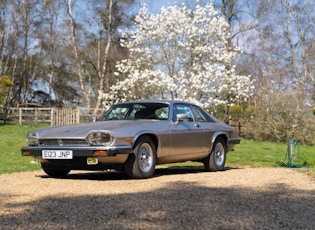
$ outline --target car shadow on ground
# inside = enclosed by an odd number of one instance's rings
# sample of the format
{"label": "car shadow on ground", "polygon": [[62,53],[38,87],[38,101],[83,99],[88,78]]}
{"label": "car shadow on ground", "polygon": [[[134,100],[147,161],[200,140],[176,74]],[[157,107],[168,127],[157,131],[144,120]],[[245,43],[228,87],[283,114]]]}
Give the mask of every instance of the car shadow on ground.
{"label": "car shadow on ground", "polygon": [[[126,180],[130,179],[125,173],[124,171],[108,170],[104,171],[70,171],[70,172],[67,176],[63,178],[58,179],[67,180],[122,180]],[[154,174],[153,178],[171,175],[194,174],[203,173],[207,172],[203,166],[171,166],[167,167],[163,166],[164,167],[157,167]],[[241,168],[226,167],[222,172],[230,170],[234,170],[241,169]],[[44,178],[51,178],[51,177],[45,174],[41,174],[43,175],[38,175],[39,177]]]}

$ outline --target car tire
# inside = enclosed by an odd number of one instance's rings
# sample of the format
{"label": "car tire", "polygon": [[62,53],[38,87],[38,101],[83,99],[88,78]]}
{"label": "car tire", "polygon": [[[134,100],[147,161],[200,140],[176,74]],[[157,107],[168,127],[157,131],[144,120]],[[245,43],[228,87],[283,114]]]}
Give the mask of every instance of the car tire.
{"label": "car tire", "polygon": [[151,138],[147,136],[141,136],[136,142],[134,149],[134,154],[130,154],[124,166],[124,169],[127,175],[131,178],[138,179],[142,179],[149,178],[153,176],[155,170],[156,160],[156,148]]}
{"label": "car tire", "polygon": [[225,166],[226,158],[226,146],[224,141],[222,137],[218,137],[215,141],[213,145],[213,147],[210,153],[206,159],[204,161],[204,166],[207,171],[215,172],[218,171],[224,170]]}
{"label": "car tire", "polygon": [[70,170],[58,170],[47,167],[43,164],[42,163],[42,168],[45,173],[51,177],[56,178],[63,178],[69,174]]}

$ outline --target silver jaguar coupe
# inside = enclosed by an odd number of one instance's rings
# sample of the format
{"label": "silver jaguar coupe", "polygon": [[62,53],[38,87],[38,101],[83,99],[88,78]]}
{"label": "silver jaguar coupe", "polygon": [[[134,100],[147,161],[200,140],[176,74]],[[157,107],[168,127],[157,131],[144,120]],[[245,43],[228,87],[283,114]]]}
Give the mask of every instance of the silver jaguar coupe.
{"label": "silver jaguar coupe", "polygon": [[51,127],[32,131],[27,134],[28,146],[21,148],[22,155],[36,157],[41,163],[42,168],[49,176],[58,178],[65,177],[72,170],[102,170],[111,169],[124,170],[130,178],[148,178],[153,176],[156,164],[191,161],[202,161],[207,171],[213,171],[224,170],[227,152],[233,150],[234,145],[240,143],[240,139],[236,135],[234,128],[214,118],[201,108],[188,102],[167,100],[149,100],[147,101],[133,101],[116,104],[102,115],[96,122],[83,124]]}

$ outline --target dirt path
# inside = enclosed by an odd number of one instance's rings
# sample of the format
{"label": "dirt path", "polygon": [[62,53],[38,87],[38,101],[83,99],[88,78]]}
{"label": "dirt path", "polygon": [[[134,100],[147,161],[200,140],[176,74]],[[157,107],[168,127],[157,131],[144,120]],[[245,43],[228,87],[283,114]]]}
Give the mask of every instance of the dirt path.
{"label": "dirt path", "polygon": [[74,171],[65,179],[54,179],[48,177],[41,171],[0,175],[0,229],[314,229],[315,223],[315,183],[314,179],[293,169],[282,168],[232,169],[221,172],[212,173],[204,172],[202,168],[179,168],[175,169],[158,169],[154,178],[143,180],[128,180],[124,174],[112,172],[100,173],[91,173]]}

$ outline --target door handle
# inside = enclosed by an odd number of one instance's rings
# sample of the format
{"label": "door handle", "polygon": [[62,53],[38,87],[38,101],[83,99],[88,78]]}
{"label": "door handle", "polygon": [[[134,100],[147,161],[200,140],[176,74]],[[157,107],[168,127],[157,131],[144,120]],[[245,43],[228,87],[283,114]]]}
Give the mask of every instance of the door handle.
{"label": "door handle", "polygon": [[193,125],[196,127],[199,128],[200,126],[201,125],[197,123]]}

